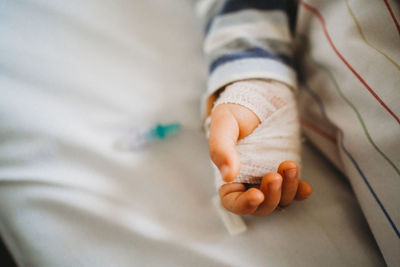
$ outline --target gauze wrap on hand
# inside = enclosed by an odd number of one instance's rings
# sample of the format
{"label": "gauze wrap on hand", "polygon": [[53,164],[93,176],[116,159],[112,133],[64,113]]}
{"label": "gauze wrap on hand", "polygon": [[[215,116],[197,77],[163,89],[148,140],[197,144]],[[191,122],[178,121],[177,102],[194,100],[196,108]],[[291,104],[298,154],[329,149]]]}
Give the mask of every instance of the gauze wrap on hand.
{"label": "gauze wrap on hand", "polygon": [[[300,166],[301,157],[300,129],[295,96],[291,90],[285,85],[279,82],[268,80],[249,80],[236,82],[226,87],[214,104],[214,108],[220,104],[229,103],[239,104],[248,108],[254,112],[259,118],[261,122],[257,128],[248,136],[238,141],[236,148],[240,158],[241,165],[239,174],[233,182],[238,183],[260,184],[263,176],[270,172],[276,172],[280,163],[287,160],[291,160],[295,162]],[[219,171],[215,166],[215,175],[217,188],[226,183],[222,179]]]}

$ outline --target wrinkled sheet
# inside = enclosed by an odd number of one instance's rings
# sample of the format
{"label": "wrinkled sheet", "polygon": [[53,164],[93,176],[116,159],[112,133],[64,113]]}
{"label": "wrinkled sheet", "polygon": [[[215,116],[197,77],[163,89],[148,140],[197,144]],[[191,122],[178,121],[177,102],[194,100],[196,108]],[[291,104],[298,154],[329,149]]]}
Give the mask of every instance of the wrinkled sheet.
{"label": "wrinkled sheet", "polygon": [[[201,130],[200,99],[205,87],[206,71],[201,51],[202,29],[194,14],[192,2],[184,1],[36,1],[2,1],[0,12],[0,232],[9,250],[20,266],[265,266],[378,266],[384,263],[355,198],[344,177],[316,151],[306,143],[303,152],[303,177],[313,185],[314,193],[310,199],[264,218],[244,217],[249,231],[233,237],[227,233],[211,201],[215,193],[206,140]],[[156,142],[139,151],[127,151],[116,148],[115,142],[128,134],[130,128],[177,121],[183,125],[180,133],[162,142]]]}

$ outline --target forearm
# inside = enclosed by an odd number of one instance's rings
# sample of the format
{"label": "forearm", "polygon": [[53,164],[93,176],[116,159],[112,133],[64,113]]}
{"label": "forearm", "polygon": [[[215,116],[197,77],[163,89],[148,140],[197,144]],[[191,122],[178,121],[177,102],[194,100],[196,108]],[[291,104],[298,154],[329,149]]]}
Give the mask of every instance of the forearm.
{"label": "forearm", "polygon": [[292,39],[290,33],[288,19],[285,9],[284,1],[246,1],[224,1],[219,5],[213,5],[210,13],[204,44],[204,52],[208,63],[209,75],[205,100],[205,116],[209,115],[218,92],[228,84],[245,79],[273,79],[286,84],[292,88],[296,89],[296,75],[291,65],[292,59]]}

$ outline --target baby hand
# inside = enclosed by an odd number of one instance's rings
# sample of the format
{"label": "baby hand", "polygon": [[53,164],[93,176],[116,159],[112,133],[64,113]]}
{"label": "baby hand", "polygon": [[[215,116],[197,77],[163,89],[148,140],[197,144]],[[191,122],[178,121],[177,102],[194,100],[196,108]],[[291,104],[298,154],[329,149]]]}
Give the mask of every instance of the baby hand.
{"label": "baby hand", "polygon": [[[284,161],[279,165],[278,172],[271,172],[264,175],[259,186],[248,188],[242,183],[235,183],[225,184],[220,187],[219,191],[222,204],[227,210],[240,215],[249,214],[259,216],[263,216],[268,214],[275,210],[278,206],[288,206],[294,199],[303,200],[309,197],[312,192],[312,187],[306,182],[298,180],[298,167],[296,163],[292,161]],[[222,177],[225,182],[232,182],[239,175],[241,162],[236,147],[237,141],[248,136],[257,128],[260,123],[258,116],[249,109],[241,105],[227,103],[218,105],[214,110],[211,116],[209,143],[210,157],[220,171]]]}

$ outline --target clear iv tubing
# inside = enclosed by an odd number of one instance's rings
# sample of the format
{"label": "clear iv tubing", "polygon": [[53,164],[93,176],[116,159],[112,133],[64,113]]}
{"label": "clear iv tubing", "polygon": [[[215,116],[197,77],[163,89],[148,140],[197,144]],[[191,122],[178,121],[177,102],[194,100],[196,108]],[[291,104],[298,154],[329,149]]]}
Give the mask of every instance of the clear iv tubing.
{"label": "clear iv tubing", "polygon": [[140,129],[136,127],[132,127],[129,131],[127,135],[117,141],[116,146],[121,149],[133,151],[138,150],[149,144],[157,140],[165,140],[169,136],[177,132],[181,129],[181,125],[178,123],[174,123],[170,124],[158,124],[153,127],[145,129]]}

